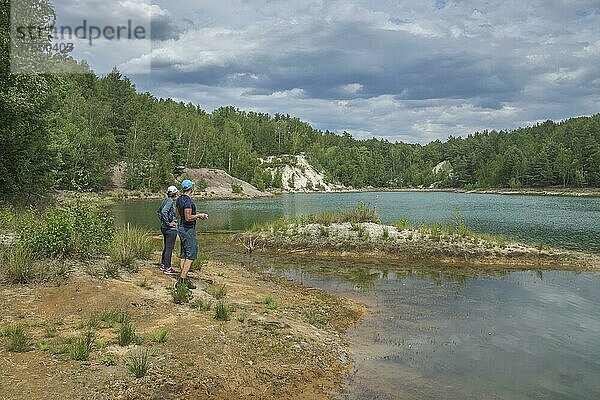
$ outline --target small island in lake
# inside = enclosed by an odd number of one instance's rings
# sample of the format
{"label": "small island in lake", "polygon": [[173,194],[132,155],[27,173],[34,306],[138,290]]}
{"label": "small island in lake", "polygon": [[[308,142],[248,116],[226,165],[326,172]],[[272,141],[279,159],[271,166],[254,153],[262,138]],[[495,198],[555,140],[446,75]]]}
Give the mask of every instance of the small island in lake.
{"label": "small island in lake", "polygon": [[389,259],[401,261],[426,261],[452,265],[471,265],[508,268],[532,267],[578,269],[600,269],[600,260],[598,256],[565,249],[552,248],[542,243],[530,244],[520,242],[498,235],[476,232],[469,228],[458,210],[453,224],[444,225],[438,223],[413,226],[406,217],[391,224],[384,224],[374,208],[360,201],[354,209],[332,213],[328,212],[309,215],[291,219],[280,219],[264,225],[256,225],[250,231],[234,236],[248,251],[260,250],[283,253],[305,253],[323,256],[374,259]]}

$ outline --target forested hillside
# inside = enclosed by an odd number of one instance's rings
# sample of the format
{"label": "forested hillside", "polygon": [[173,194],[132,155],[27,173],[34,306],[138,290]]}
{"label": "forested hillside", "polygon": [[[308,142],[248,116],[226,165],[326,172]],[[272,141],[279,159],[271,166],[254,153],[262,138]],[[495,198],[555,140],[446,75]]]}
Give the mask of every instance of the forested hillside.
{"label": "forested hillside", "polygon": [[[0,193],[5,196],[19,191],[42,192],[54,188],[85,190],[101,190],[108,187],[113,166],[124,161],[126,187],[159,190],[172,181],[178,167],[200,167],[219,168],[262,189],[282,184],[259,162],[259,157],[304,153],[315,168],[324,172],[328,181],[354,187],[415,187],[435,183],[450,187],[600,186],[600,116],[574,118],[560,123],[550,121],[531,127],[508,131],[486,131],[462,137],[451,137],[445,142],[436,141],[426,145],[395,143],[377,139],[357,140],[347,133],[341,135],[317,130],[295,117],[242,111],[232,107],[219,108],[210,113],[195,105],[157,98],[148,93],[138,93],[131,81],[116,70],[103,77],[97,77],[90,69],[88,74],[60,76],[26,76],[9,74],[8,1],[2,0],[2,26],[0,84]],[[434,175],[432,168],[444,159],[450,161],[454,173]]]}

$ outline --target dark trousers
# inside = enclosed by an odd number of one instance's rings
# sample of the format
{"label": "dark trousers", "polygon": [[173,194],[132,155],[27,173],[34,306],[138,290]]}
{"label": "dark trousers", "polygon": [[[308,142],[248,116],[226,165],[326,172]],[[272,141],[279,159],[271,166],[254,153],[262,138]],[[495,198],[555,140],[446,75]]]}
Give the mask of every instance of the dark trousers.
{"label": "dark trousers", "polygon": [[162,252],[161,263],[167,268],[171,267],[171,262],[172,254],[177,236],[177,230],[172,229],[160,228],[163,235],[164,246]]}

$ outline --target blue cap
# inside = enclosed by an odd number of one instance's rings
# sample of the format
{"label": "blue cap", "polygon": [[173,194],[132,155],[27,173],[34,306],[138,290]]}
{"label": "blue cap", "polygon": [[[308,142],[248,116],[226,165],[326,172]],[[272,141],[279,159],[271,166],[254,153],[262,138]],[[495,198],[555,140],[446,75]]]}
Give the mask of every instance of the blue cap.
{"label": "blue cap", "polygon": [[183,182],[182,180],[181,186],[183,190],[188,190],[193,187],[193,182],[191,180],[187,179],[186,178]]}

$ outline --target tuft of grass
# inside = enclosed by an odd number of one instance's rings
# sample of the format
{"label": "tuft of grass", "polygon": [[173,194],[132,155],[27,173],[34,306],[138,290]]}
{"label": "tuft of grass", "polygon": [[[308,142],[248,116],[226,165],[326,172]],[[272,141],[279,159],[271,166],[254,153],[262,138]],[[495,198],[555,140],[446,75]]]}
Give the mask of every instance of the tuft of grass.
{"label": "tuft of grass", "polygon": [[111,245],[110,252],[111,260],[119,266],[126,269],[131,272],[138,272],[137,259],[148,259],[153,249],[152,237],[149,231],[138,227],[132,227],[129,225],[125,228],[118,230]]}
{"label": "tuft of grass", "polygon": [[5,336],[9,338],[9,341],[7,345],[7,350],[11,352],[25,352],[29,350],[31,343],[23,327],[19,326],[10,326],[3,329],[1,336]]}
{"label": "tuft of grass", "polygon": [[110,353],[108,353],[103,357],[102,362],[103,364],[107,366],[115,366],[117,363],[117,358],[114,354]]}
{"label": "tuft of grass", "polygon": [[383,226],[382,237],[384,239],[388,239],[389,237],[389,229],[386,225],[384,228]]}
{"label": "tuft of grass", "polygon": [[232,193],[236,194],[240,194],[244,193],[242,186],[236,183],[231,183],[231,187]]}
{"label": "tuft of grass", "polygon": [[329,231],[326,227],[322,226],[319,226],[319,233],[321,237],[328,237],[329,235]]}
{"label": "tuft of grass", "polygon": [[131,373],[137,378],[141,378],[145,376],[149,370],[150,366],[150,351],[147,349],[138,349],[140,350],[133,351],[129,357],[128,366]]}
{"label": "tuft of grass", "polygon": [[212,295],[215,299],[220,300],[225,298],[227,294],[227,290],[224,284],[212,284],[207,290],[208,293]]}
{"label": "tuft of grass", "polygon": [[263,301],[263,302],[269,310],[276,310],[278,307],[278,303],[276,299],[270,294],[268,295],[267,295]]}
{"label": "tuft of grass", "polygon": [[399,220],[393,223],[393,224],[399,232],[400,231],[407,230],[407,229],[411,229],[411,225],[409,221],[406,217],[404,217]]}
{"label": "tuft of grass", "polygon": [[168,329],[164,328],[161,328],[153,333],[153,340],[158,343],[164,343],[167,341],[168,333]]}
{"label": "tuft of grass", "polygon": [[131,323],[127,321],[120,326],[117,332],[117,343],[121,346],[126,346],[131,344],[137,342],[137,337],[134,329]]}
{"label": "tuft of grass", "polygon": [[175,304],[186,304],[191,300],[192,296],[192,292],[183,281],[179,281],[172,287],[171,291],[172,299]]}
{"label": "tuft of grass", "polygon": [[152,288],[152,287],[148,281],[147,278],[144,278],[144,280],[137,283],[138,286],[142,288],[147,290],[151,290]]}
{"label": "tuft of grass", "polygon": [[200,311],[210,311],[210,310],[212,307],[212,301],[206,301],[200,298],[196,300],[194,304],[195,308],[199,310]]}
{"label": "tuft of grass", "polygon": [[308,310],[304,312],[304,318],[305,322],[309,323],[310,325],[317,326],[319,325],[318,313],[314,310]]}
{"label": "tuft of grass", "polygon": [[96,334],[93,330],[89,330],[84,333],[82,337],[77,338],[74,342],[70,344],[68,349],[70,357],[74,360],[80,361],[84,361],[88,360],[93,345],[96,338]]}
{"label": "tuft of grass", "polygon": [[41,260],[36,259],[35,255],[31,249],[16,243],[15,245],[5,247],[0,254],[0,262],[3,266],[0,269],[0,280],[9,284],[22,284],[42,282],[61,277],[66,277],[68,274],[68,266],[64,263],[54,259]]}
{"label": "tuft of grass", "polygon": [[241,314],[237,316],[236,320],[241,323],[244,323],[246,319],[247,315],[245,312],[242,312]]}
{"label": "tuft of grass", "polygon": [[215,308],[215,314],[214,318],[217,320],[222,321],[229,321],[232,313],[233,313],[234,309],[223,300],[222,300],[217,303],[217,304]]}
{"label": "tuft of grass", "polygon": [[103,322],[107,323],[111,326],[115,324],[122,324],[130,321],[131,319],[130,315],[125,311],[121,309],[117,308],[112,308],[108,309],[105,309],[97,313],[97,317],[96,318]]}

